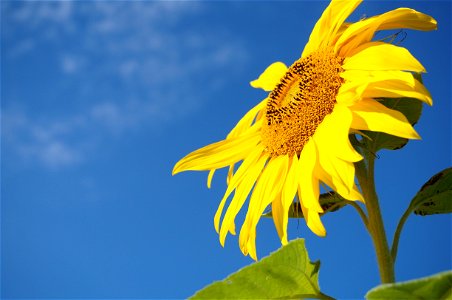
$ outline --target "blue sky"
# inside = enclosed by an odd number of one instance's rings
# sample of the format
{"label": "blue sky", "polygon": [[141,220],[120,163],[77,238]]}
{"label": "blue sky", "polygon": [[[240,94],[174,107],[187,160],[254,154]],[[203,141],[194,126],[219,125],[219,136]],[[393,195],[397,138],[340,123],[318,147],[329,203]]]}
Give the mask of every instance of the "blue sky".
{"label": "blue sky", "polygon": [[[311,30],[327,3],[310,1],[159,2],[138,1],[129,3],[107,1],[85,2],[15,2],[1,1],[1,127],[1,292],[3,298],[113,298],[185,298],[209,283],[222,278],[253,261],[240,253],[236,237],[229,236],[224,249],[220,245],[213,224],[213,216],[225,188],[224,171],[218,172],[209,191],[205,184],[207,172],[188,172],[171,177],[172,166],[185,154],[209,143],[222,139],[245,112],[266,95],[263,91],[253,89],[248,85],[271,63],[278,60],[290,64],[299,57]],[[424,81],[433,96],[434,107],[426,107],[416,128],[423,139],[411,142],[400,151],[382,151],[376,167],[377,187],[390,240],[399,218],[421,185],[433,174],[451,165],[451,23],[450,19],[451,5],[448,1],[380,2],[364,2],[349,19],[356,20],[402,6],[410,7],[434,16],[439,24],[436,32],[408,32],[403,43],[428,69]],[[324,239],[310,233],[303,221],[292,220],[288,229],[291,238],[304,237],[312,260],[321,259],[320,284],[324,293],[341,298],[360,298],[379,281],[374,252],[371,242],[355,211],[349,207],[323,217],[328,234]],[[400,241],[396,272],[398,280],[407,280],[451,269],[451,216],[436,215],[428,217],[411,216]],[[259,258],[277,250],[280,244],[271,219],[264,219],[259,222],[257,244]]]}

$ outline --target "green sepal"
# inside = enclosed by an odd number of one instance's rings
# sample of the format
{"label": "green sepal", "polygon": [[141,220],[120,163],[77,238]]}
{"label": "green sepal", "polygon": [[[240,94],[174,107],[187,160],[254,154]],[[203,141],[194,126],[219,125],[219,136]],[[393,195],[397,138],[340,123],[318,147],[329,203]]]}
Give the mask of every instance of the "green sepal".
{"label": "green sepal", "polygon": [[371,300],[405,299],[417,299],[421,300],[442,299],[452,299],[452,271],[447,271],[432,276],[414,280],[391,284],[383,284],[369,291],[366,295],[366,299]]}
{"label": "green sepal", "polygon": [[414,208],[414,213],[421,216],[436,214],[452,213],[452,168],[447,168],[430,178],[422,187],[411,202],[410,207]]}
{"label": "green sepal", "polygon": [[298,299],[303,298],[326,299],[332,299],[321,293],[318,283],[318,274],[320,265],[319,261],[312,263],[309,259],[307,251],[305,247],[304,239],[297,239],[292,241],[267,257],[240,270],[221,281],[215,282],[194,294],[190,299]]}
{"label": "green sepal", "polygon": [[[321,194],[319,197],[319,203],[324,211],[321,215],[325,214],[329,212],[334,212],[338,210],[347,205],[347,201],[334,191],[329,191],[331,192]],[[293,202],[289,208],[288,215],[289,218],[304,218],[300,203],[297,201]],[[262,215],[266,217],[272,218],[272,213],[271,209]]]}

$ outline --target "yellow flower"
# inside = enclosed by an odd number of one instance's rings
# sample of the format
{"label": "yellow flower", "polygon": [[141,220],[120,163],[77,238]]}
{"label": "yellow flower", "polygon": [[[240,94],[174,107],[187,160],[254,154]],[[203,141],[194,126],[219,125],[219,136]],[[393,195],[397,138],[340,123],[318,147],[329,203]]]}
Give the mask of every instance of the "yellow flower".
{"label": "yellow flower", "polygon": [[[287,243],[288,210],[297,194],[308,227],[318,236],[325,236],[326,232],[319,216],[323,211],[319,203],[319,184],[324,183],[347,200],[365,201],[355,184],[355,163],[363,158],[353,147],[349,140],[349,134],[364,130],[376,131],[410,139],[420,138],[402,113],[388,108],[379,102],[378,98],[416,98],[430,105],[432,101],[430,94],[422,84],[414,78],[412,72],[425,72],[424,67],[405,48],[380,41],[371,41],[376,31],[389,29],[404,28],[419,30],[436,30],[436,21],[429,16],[408,8],[401,8],[354,23],[345,23],[346,19],[362,1],[357,0],[341,1],[333,0],[316,23],[301,57],[289,67],[280,62],[273,63],[250,85],[270,92],[264,100],[245,114],[224,140],[212,144],[188,154],[175,165],[173,174],[188,170],[209,170],[208,187],[216,169],[229,166],[228,186],[213,221],[223,246],[228,232],[235,234],[235,217],[250,194],[248,210],[240,231],[239,244],[243,253],[257,259],[255,243],[257,224],[266,207],[271,205],[274,223],[282,243]],[[227,200],[233,194],[232,198],[220,224],[220,219]],[[234,164],[241,163],[234,173]]]}

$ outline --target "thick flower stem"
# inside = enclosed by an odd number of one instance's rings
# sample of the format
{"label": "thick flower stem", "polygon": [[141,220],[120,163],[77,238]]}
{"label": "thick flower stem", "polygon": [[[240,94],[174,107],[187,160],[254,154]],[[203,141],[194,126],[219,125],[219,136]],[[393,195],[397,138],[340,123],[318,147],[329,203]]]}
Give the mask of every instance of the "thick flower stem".
{"label": "thick flower stem", "polygon": [[356,174],[364,196],[368,213],[368,231],[372,238],[376,253],[380,273],[381,283],[393,283],[395,280],[393,260],[391,254],[388,244],[378,199],[375,188],[374,175],[374,161],[375,159],[373,155],[369,154],[364,161],[362,161],[356,164]]}

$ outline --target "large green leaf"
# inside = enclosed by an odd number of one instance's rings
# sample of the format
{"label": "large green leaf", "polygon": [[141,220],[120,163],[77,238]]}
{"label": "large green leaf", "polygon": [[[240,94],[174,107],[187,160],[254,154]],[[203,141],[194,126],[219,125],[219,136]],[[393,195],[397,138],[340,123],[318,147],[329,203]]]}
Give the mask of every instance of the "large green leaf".
{"label": "large green leaf", "polygon": [[318,274],[320,262],[311,263],[308,256],[303,239],[298,239],[291,242],[265,258],[253,264],[242,269],[223,280],[214,283],[197,292],[191,299],[297,299],[304,298],[331,299],[327,296],[322,294],[319,289],[318,280]]}
{"label": "large green leaf", "polygon": [[426,215],[446,213],[452,213],[452,168],[448,168],[433,176],[425,183],[417,194],[413,199],[410,205],[411,207],[415,208],[414,213],[420,215]]}
{"label": "large green leaf", "polygon": [[441,300],[452,299],[452,271],[444,272],[432,276],[410,281],[392,284],[385,284],[377,287],[369,291],[366,296],[366,299],[371,300],[405,299],[408,300],[413,299],[424,300]]}
{"label": "large green leaf", "polygon": [[[338,194],[331,190],[330,192],[319,195],[319,203],[324,211],[323,215],[324,214],[329,212],[333,212],[338,210],[346,205],[347,205],[347,201]],[[304,218],[300,203],[298,202],[293,202],[289,208],[288,217],[291,218]],[[272,212],[271,210],[262,215],[265,217],[272,217]]]}

